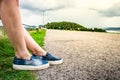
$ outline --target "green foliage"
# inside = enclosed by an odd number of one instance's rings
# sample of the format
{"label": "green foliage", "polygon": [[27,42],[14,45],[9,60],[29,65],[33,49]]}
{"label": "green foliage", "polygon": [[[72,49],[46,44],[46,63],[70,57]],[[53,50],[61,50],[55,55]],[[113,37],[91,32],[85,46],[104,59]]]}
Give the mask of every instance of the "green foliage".
{"label": "green foliage", "polygon": [[94,31],[97,32],[106,32],[106,30],[99,28],[94,28]]}
{"label": "green foliage", "polygon": [[13,57],[14,50],[10,42],[6,36],[5,37],[1,37],[0,40],[0,56],[8,56],[12,55]]}
{"label": "green foliage", "polygon": [[[79,24],[72,22],[68,22],[62,21],[64,22],[54,22],[48,23],[44,26],[49,29],[54,29],[65,30],[69,30],[82,31],[93,31],[92,28],[87,28]],[[107,32],[104,30],[99,28],[95,28],[94,31],[97,32]]]}
{"label": "green foliage", "polygon": [[44,42],[44,38],[46,31],[47,30],[42,29],[44,30],[39,31],[35,30],[30,32],[30,34],[37,43],[41,46],[45,45],[44,44],[43,40]]}
{"label": "green foliage", "polygon": [[13,70],[12,67],[12,62],[14,54],[14,51],[12,46],[10,42],[7,37],[1,37],[0,40],[0,80],[27,80],[25,79],[30,80],[35,80],[35,74],[34,76],[31,72],[30,74],[30,71],[23,71]]}
{"label": "green foliage", "polygon": [[[6,36],[2,36],[2,38],[0,35],[0,80],[36,80],[36,75],[35,74],[30,72],[31,71],[25,71],[13,70],[12,67],[12,62],[14,55],[14,51],[12,46],[10,42]],[[42,47],[43,43],[43,42],[45,34],[46,31],[44,30],[38,32],[34,31],[29,33],[33,36],[32,37],[38,42],[38,45],[39,43]]]}
{"label": "green foliage", "polygon": [[5,37],[6,34],[4,29],[3,26],[0,26],[0,35],[4,35]]}
{"label": "green foliage", "polygon": [[76,23],[71,22],[67,22],[63,21],[64,22],[55,22],[49,23],[45,25],[46,27],[46,28],[50,29],[54,29],[67,30],[79,30],[83,28],[84,28],[84,27]]}

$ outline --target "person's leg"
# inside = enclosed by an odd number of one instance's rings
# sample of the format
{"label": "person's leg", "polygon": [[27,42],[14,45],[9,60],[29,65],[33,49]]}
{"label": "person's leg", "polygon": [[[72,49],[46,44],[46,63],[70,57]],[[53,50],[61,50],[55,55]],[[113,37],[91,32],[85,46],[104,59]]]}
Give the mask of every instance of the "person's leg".
{"label": "person's leg", "polygon": [[40,56],[45,56],[46,55],[46,51],[41,48],[34,40],[26,30],[25,28],[24,30],[24,36],[26,43],[27,46],[30,51],[34,54]]}
{"label": "person's leg", "polygon": [[[62,59],[60,58],[53,57],[53,56],[45,52],[32,38],[29,34],[22,26],[21,20],[20,18],[20,14],[18,6],[18,0],[12,0],[12,2],[7,0],[2,0],[2,6],[0,7],[1,9],[0,11],[2,12],[1,15],[2,21],[5,27],[5,29],[11,41],[16,52],[16,56],[19,58],[25,58],[25,60],[27,56],[27,58],[29,57],[30,59],[30,54],[28,52],[26,47],[27,47],[35,54],[39,56],[43,56],[43,59],[41,60],[44,60],[43,62],[43,64],[47,64],[46,67],[47,67],[50,65],[46,62],[44,62],[45,61],[47,60],[48,61],[53,62],[50,64],[60,64],[62,63]],[[13,59],[16,60],[16,59],[17,58]],[[20,68],[19,65],[18,68]]]}
{"label": "person's leg", "polygon": [[0,20],[1,18],[1,0],[0,1]]}
{"label": "person's leg", "polygon": [[18,3],[17,1],[19,0],[0,0],[1,2],[0,6],[1,5],[0,9],[2,10],[0,10],[2,22],[6,31],[7,34],[15,50],[15,53],[16,57],[20,58],[29,59],[30,59],[31,56],[28,51],[26,45],[24,37],[24,32],[23,34],[24,27],[23,29],[22,25],[19,9]]}
{"label": "person's leg", "polygon": [[43,60],[40,58],[29,54],[29,52],[28,52],[24,36],[24,27],[22,27],[22,23],[21,21],[19,9],[18,0],[0,0],[1,1],[0,5],[1,19],[7,34],[15,50],[15,55],[16,55],[13,60],[13,69],[22,70],[39,70],[44,69],[49,67],[49,65],[48,61],[44,60]]}
{"label": "person's leg", "polygon": [[42,59],[45,60],[46,60],[51,64],[56,65],[54,64],[59,64],[63,63],[63,59],[58,57],[56,57],[45,51],[36,43],[26,30],[24,28],[24,33],[26,44],[29,50],[33,52],[32,53],[38,56],[42,56]]}
{"label": "person's leg", "polygon": [[[41,48],[33,39],[30,35],[26,30],[25,28],[24,30],[23,33],[24,31],[24,36],[27,47],[32,53],[40,56],[45,56],[46,55],[46,51]],[[18,7],[19,5],[19,4],[18,0],[16,0],[17,2]]]}

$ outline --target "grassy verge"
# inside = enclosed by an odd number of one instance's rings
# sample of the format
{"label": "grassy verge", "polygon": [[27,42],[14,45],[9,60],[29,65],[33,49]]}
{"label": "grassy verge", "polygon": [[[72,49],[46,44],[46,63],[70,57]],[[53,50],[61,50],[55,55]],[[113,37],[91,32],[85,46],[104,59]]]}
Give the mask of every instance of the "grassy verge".
{"label": "grassy verge", "polygon": [[39,31],[35,31],[35,30],[30,32],[30,34],[37,43],[41,46],[45,45],[44,44],[44,37],[46,33],[46,30],[42,29],[44,30]]}
{"label": "grassy verge", "polygon": [[[12,67],[12,62],[14,55],[14,51],[12,45],[11,46],[10,42],[6,36],[0,36],[0,80],[36,80],[36,75],[33,73],[29,71],[25,71],[13,70]],[[35,31],[31,32],[30,33],[35,40],[36,41],[37,41],[39,45],[43,46],[44,42],[43,42],[45,34],[46,31],[44,30],[42,30],[38,32]]]}

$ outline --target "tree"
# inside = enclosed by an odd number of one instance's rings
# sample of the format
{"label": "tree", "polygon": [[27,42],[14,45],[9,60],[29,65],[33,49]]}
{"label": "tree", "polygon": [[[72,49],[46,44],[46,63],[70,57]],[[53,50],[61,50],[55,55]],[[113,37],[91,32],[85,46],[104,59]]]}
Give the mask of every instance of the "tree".
{"label": "tree", "polygon": [[46,28],[50,29],[54,29],[67,30],[79,30],[83,28],[86,28],[76,23],[72,22],[67,22],[63,21],[61,22],[54,22],[48,23],[44,26],[46,26]]}
{"label": "tree", "polygon": [[[82,31],[92,31],[92,28],[87,28],[79,24],[73,22],[69,22],[63,21],[61,22],[54,22],[48,23],[45,25],[47,29],[54,29],[65,30],[69,30]],[[106,32],[106,31],[100,28],[94,28],[94,31],[99,32]]]}

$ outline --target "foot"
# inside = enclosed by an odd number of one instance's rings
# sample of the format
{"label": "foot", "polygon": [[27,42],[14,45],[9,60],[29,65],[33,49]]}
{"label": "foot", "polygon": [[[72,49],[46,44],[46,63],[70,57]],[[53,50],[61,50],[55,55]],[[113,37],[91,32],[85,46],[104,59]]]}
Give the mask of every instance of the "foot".
{"label": "foot", "polygon": [[42,56],[42,60],[47,60],[49,63],[54,65],[55,64],[62,64],[63,63],[63,59],[58,57],[54,57],[54,56],[47,52],[46,56]]}
{"label": "foot", "polygon": [[49,63],[45,60],[43,60],[40,58],[35,56],[31,56],[31,59],[29,60],[24,59],[20,59],[16,57],[14,57],[13,64],[13,69],[20,70],[39,70],[44,69],[49,67]]}

